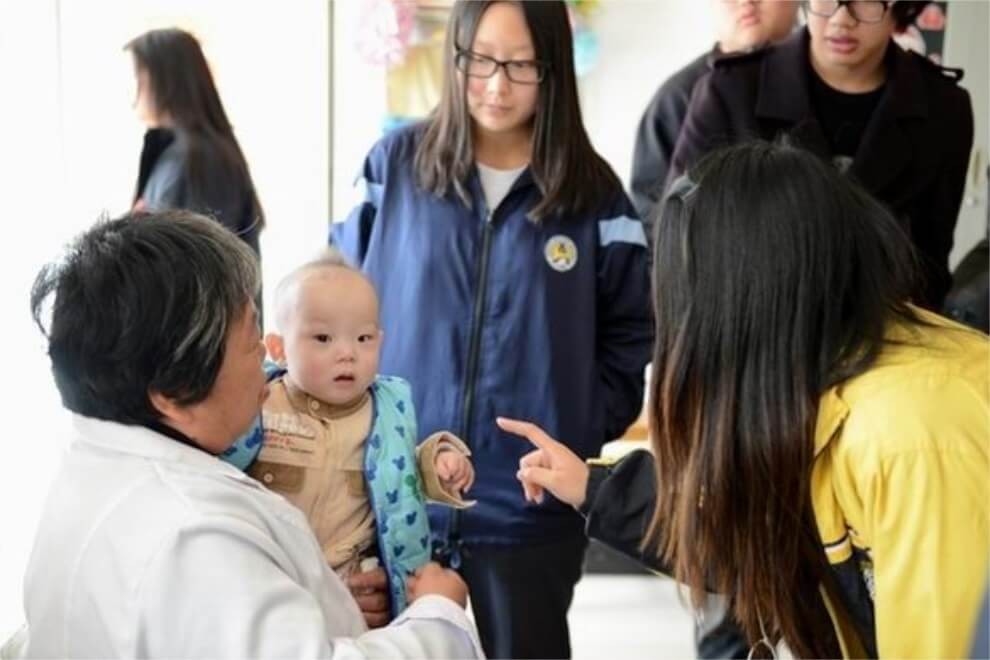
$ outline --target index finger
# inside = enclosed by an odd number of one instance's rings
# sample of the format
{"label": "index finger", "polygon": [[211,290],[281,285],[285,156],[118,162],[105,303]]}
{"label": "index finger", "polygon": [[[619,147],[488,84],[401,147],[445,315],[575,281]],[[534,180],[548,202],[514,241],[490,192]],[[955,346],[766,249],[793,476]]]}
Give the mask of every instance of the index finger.
{"label": "index finger", "polygon": [[496,423],[502,429],[510,433],[524,437],[537,447],[541,449],[550,449],[560,444],[549,436],[539,427],[529,422],[501,417],[496,417]]}

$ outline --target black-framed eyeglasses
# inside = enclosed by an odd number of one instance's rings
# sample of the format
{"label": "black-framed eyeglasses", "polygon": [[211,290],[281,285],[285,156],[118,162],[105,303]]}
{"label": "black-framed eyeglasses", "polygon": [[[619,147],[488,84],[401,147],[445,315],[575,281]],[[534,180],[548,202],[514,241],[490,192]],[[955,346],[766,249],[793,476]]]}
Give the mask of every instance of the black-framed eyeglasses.
{"label": "black-framed eyeglasses", "polygon": [[520,84],[537,84],[543,81],[550,69],[546,63],[536,60],[499,60],[467,50],[457,49],[455,56],[455,67],[467,76],[481,78],[490,78],[496,74],[497,70],[501,67],[510,81]]}
{"label": "black-framed eyeglasses", "polygon": [[836,14],[841,7],[845,6],[851,17],[858,22],[867,23],[877,23],[882,22],[891,2],[883,0],[807,0],[805,7],[808,13],[825,18],[829,18]]}

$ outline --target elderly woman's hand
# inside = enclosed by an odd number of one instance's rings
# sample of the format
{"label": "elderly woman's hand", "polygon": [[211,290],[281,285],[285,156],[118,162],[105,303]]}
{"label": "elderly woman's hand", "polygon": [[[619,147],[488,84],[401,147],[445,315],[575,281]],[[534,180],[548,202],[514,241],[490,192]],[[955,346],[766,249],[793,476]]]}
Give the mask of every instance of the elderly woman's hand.
{"label": "elderly woman's hand", "polygon": [[577,509],[583,504],[587,487],[589,468],[580,458],[564,445],[548,436],[542,429],[532,423],[499,417],[496,422],[500,428],[507,432],[524,437],[538,448],[520,458],[520,468],[516,475],[523,487],[524,495],[527,501],[542,502],[546,489],[557,498]]}
{"label": "elderly woman's hand", "polygon": [[434,562],[429,562],[416,570],[415,574],[407,578],[407,592],[411,603],[421,597],[432,594],[444,596],[452,600],[462,607],[466,606],[468,591],[466,584],[459,574],[452,570],[444,568]]}
{"label": "elderly woman's hand", "polygon": [[378,567],[371,570],[351,575],[348,580],[348,586],[359,607],[369,628],[379,628],[388,624],[390,616],[387,589],[387,577],[383,568]]}

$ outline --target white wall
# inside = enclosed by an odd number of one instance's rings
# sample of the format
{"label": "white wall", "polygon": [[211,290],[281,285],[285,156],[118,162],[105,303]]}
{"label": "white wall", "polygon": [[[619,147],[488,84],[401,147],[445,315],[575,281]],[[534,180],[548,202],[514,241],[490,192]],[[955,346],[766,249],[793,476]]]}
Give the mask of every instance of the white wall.
{"label": "white wall", "polygon": [[367,153],[376,140],[380,137],[386,104],[385,68],[367,63],[360,55],[355,46],[361,18],[362,3],[354,0],[337,0],[333,5],[333,34],[332,42],[334,87],[333,91],[332,198],[332,215],[334,220],[342,220],[355,203],[353,183]]}
{"label": "white wall", "polygon": [[58,236],[73,224],[65,220],[64,175],[57,81],[59,66],[55,26],[57,19],[54,2],[4,3],[0,4],[0,88],[4,89],[0,112],[3,135],[0,151],[0,195],[3,221],[6,229],[3,256],[0,260],[0,302],[4,311],[2,333],[4,348],[5,377],[0,382],[0,417],[3,421],[4,475],[0,482],[0,515],[5,529],[0,535],[0,644],[21,621],[21,580],[36,521],[50,478],[50,467],[57,459],[59,447],[49,438],[66,427],[43,356],[43,341],[28,317],[28,293],[36,271],[59,242]]}
{"label": "white wall", "polygon": [[21,621],[21,582],[38,515],[60,449],[55,440],[67,427],[67,416],[61,409],[50,378],[42,337],[28,320],[28,290],[39,267],[57,255],[58,248],[92,223],[100,213],[118,214],[128,210],[136,175],[143,130],[130,110],[134,87],[130,55],[121,50],[125,42],[147,29],[176,25],[194,32],[201,40],[267,214],[268,227],[261,237],[267,308],[278,277],[325,245],[329,207],[329,4],[321,0],[290,3],[245,3],[232,0],[67,0],[2,0],[0,7],[0,125],[4,130],[0,151],[0,187],[6,239],[0,282],[4,311],[5,371],[0,398],[4,423],[4,476],[0,481],[4,529],[0,537],[0,643]]}
{"label": "white wall", "polygon": [[988,90],[990,83],[990,3],[983,0],[956,1],[949,3],[944,63],[948,66],[963,68],[966,72],[961,84],[970,93],[975,119],[974,143],[966,189],[955,234],[955,241],[950,258],[950,266],[954,267],[979,240],[985,237],[987,229],[987,167],[990,156],[990,94]]}
{"label": "white wall", "polygon": [[662,82],[699,55],[710,49],[715,42],[712,0],[605,0],[591,22],[600,42],[600,58],[595,68],[579,80],[582,109],[587,130],[596,148],[612,166],[627,188],[637,127],[648,102]]}

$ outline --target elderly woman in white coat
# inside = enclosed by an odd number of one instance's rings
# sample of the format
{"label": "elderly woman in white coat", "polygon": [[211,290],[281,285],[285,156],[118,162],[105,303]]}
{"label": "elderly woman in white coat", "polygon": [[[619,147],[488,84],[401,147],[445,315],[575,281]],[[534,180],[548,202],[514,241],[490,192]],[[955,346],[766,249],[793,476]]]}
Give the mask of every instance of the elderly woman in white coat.
{"label": "elderly woman in white coat", "polygon": [[467,588],[456,574],[431,563],[410,579],[411,606],[390,626],[369,632],[351,593],[328,568],[301,511],[217,457],[252,423],[265,394],[260,340],[253,301],[260,282],[256,257],[240,240],[216,223],[187,212],[166,212],[102,222],[77,239],[64,260],[41,271],[32,294],[32,307],[39,326],[46,301],[54,295],[48,338],[54,377],[65,406],[74,413],[75,434],[46,504],[25,581],[28,657],[481,657],[476,632],[463,611]]}

